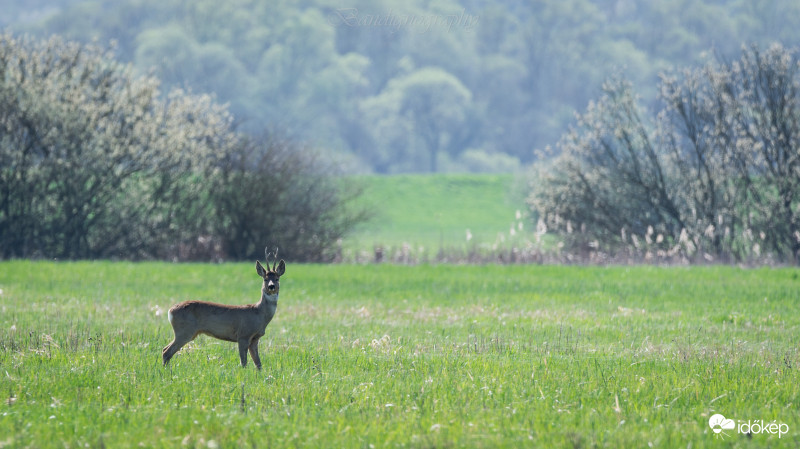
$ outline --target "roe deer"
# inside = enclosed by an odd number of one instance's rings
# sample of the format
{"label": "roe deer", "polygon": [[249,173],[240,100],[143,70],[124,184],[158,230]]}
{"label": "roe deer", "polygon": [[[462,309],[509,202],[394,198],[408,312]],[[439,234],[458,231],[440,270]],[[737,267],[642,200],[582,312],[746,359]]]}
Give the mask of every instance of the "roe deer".
{"label": "roe deer", "polygon": [[174,340],[162,350],[163,365],[166,366],[175,353],[200,334],[205,334],[219,339],[238,343],[239,354],[242,367],[246,366],[248,349],[257,369],[261,369],[261,363],[258,352],[258,341],[265,333],[265,329],[275,314],[278,301],[279,279],[285,272],[285,263],[282,259],[276,266],[275,261],[271,270],[268,261],[266,271],[258,260],[256,266],[257,273],[263,278],[261,299],[257,304],[240,305],[226,305],[200,301],[186,301],[169,308],[168,317],[175,335]]}

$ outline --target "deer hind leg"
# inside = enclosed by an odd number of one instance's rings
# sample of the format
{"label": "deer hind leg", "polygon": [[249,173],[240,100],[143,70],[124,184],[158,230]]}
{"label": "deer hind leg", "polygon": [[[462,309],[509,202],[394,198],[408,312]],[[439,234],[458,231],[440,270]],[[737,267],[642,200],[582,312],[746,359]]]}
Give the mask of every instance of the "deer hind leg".
{"label": "deer hind leg", "polygon": [[250,342],[248,338],[238,340],[239,352],[241,364],[242,367],[245,367],[247,363],[247,353]]}
{"label": "deer hind leg", "polygon": [[259,357],[258,348],[258,344],[259,338],[255,336],[251,341],[248,347],[250,355],[257,369],[261,370],[261,362]]}
{"label": "deer hind leg", "polygon": [[170,360],[181,348],[194,339],[194,335],[186,335],[176,332],[175,337],[171,343],[164,347],[162,351],[162,355],[163,365],[166,366]]}

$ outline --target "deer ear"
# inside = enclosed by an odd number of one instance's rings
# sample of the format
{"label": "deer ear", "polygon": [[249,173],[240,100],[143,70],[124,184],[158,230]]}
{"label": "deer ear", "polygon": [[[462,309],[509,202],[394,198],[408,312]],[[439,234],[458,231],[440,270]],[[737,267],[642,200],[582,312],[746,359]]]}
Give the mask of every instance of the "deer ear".
{"label": "deer ear", "polygon": [[265,277],[266,277],[266,271],[257,259],[256,264],[256,268],[257,272],[262,278]]}
{"label": "deer ear", "polygon": [[283,259],[281,259],[275,272],[279,277],[283,275],[285,272],[285,263]]}

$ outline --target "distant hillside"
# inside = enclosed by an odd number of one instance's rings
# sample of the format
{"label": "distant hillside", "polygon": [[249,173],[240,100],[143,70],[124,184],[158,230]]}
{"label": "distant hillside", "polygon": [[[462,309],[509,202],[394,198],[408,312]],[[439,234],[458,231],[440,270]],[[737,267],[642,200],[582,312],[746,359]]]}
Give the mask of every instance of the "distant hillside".
{"label": "distant hillside", "polygon": [[[416,248],[422,246],[435,251],[442,245],[447,246],[467,245],[467,230],[475,243],[493,243],[499,235],[508,236],[513,224],[516,233],[520,233],[519,222],[523,222],[522,232],[528,232],[531,226],[526,217],[522,180],[510,175],[396,175],[392,176],[373,176],[358,178],[365,186],[364,203],[373,209],[375,217],[352,234],[346,243],[347,247],[371,250],[374,245],[397,246],[407,243]],[[517,219],[518,212],[522,218]]]}
{"label": "distant hillside", "polygon": [[[599,95],[604,80],[618,74],[641,86],[653,86],[662,71],[699,64],[714,54],[733,59],[743,44],[756,43],[765,48],[776,41],[791,49],[800,46],[800,2],[785,0],[653,0],[648,2],[611,0],[479,0],[352,0],[344,3],[321,0],[288,1],[208,0],[4,0],[0,16],[9,30],[44,37],[56,34],[85,42],[114,43],[118,57],[142,73],[152,73],[163,81],[164,91],[175,86],[215,94],[220,102],[229,104],[242,129],[259,135],[264,126],[353,162],[353,173],[481,172],[502,174],[536,159],[534,150],[555,144],[574,119],[574,113]],[[646,105],[655,105],[657,89],[644,89],[641,100]]]}

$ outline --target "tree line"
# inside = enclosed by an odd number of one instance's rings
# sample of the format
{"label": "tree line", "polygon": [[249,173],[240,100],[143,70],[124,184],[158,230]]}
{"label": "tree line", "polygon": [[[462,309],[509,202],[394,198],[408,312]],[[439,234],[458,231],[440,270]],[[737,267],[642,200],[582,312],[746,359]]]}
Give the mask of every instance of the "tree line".
{"label": "tree line", "polygon": [[138,73],[151,73],[161,79],[165,86],[215,94],[220,103],[228,103],[242,130],[259,133],[264,123],[348,162],[351,171],[385,173],[441,171],[510,171],[535,160],[535,150],[552,144],[566,131],[575,110],[582,110],[597,93],[608,74],[618,70],[643,90],[639,91],[648,108],[658,103],[655,87],[660,71],[702,63],[709,49],[721,55],[735,55],[743,41],[765,46],[776,40],[790,47],[800,44],[800,3],[781,0],[657,0],[646,2],[611,0],[424,0],[355,0],[340,4],[319,0],[286,1],[138,0],[61,0],[57,2],[24,2],[23,7],[0,10],[0,19],[15,30],[45,36],[57,34],[84,42],[118,42],[117,57],[132,64]]}
{"label": "tree line", "polygon": [[[358,189],[336,177],[336,167],[312,150],[269,133],[238,133],[231,113],[208,96],[175,89],[162,93],[157,78],[137,75],[132,67],[119,62],[111,49],[56,38],[39,40],[0,34],[0,257],[220,259],[258,258],[265,244],[281,246],[283,254],[296,260],[335,260],[340,238],[366,215],[354,205]],[[561,235],[571,251],[631,255],[645,259],[729,261],[797,261],[800,256],[800,64],[796,51],[774,44],[766,48],[750,45],[735,60],[719,56],[702,65],[663,73],[658,84],[659,109],[647,108],[629,80],[612,77],[604,86],[604,94],[581,113],[572,129],[533,166],[538,171],[529,200],[539,235],[548,229]]]}

